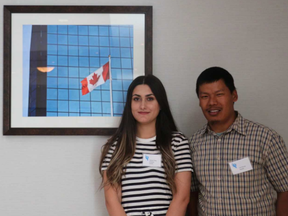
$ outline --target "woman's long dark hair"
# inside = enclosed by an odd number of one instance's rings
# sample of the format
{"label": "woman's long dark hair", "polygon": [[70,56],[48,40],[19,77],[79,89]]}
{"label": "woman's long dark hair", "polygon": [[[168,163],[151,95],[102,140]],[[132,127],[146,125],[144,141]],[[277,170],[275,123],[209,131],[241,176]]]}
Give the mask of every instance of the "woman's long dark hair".
{"label": "woman's long dark hair", "polygon": [[143,84],[148,85],[153,93],[160,107],[160,110],[156,120],[156,147],[160,150],[166,175],[166,179],[169,186],[173,193],[177,190],[174,182],[175,172],[175,161],[171,146],[172,133],[177,130],[173,117],[171,113],[165,89],[161,81],[156,77],[152,75],[147,75],[145,76],[140,76],[133,80],[128,89],[126,102],[121,120],[120,125],[116,132],[107,142],[104,146],[103,149],[100,161],[99,170],[100,174],[103,175],[101,169],[104,159],[113,143],[116,143],[116,147],[108,167],[106,171],[107,175],[108,184],[117,187],[117,185],[121,185],[121,178],[124,173],[123,168],[127,165],[134,155],[136,147],[136,135],[137,123],[132,114],[131,108],[132,94],[136,86]]}

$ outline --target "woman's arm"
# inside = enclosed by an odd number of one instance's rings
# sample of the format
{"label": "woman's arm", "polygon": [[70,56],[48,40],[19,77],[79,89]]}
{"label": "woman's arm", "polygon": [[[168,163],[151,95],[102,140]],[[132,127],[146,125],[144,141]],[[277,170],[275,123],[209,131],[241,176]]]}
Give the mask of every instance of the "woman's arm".
{"label": "woman's arm", "polygon": [[119,187],[115,188],[108,184],[106,184],[107,180],[107,178],[106,171],[103,171],[104,190],[105,196],[105,201],[106,207],[110,216],[126,216],[126,214],[121,204],[121,187]]}
{"label": "woman's arm", "polygon": [[181,216],[185,216],[187,206],[189,202],[190,198],[190,194],[191,176],[191,172],[189,171],[184,171],[182,172],[176,173],[175,178],[175,182],[177,190],[177,191],[174,195],[173,193],[173,198],[171,202],[168,210],[166,216],[176,216],[174,215]]}

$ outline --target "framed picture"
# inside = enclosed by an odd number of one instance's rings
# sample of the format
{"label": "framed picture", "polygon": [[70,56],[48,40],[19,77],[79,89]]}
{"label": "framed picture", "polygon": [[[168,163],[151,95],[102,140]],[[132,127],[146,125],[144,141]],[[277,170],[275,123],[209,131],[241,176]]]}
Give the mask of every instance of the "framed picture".
{"label": "framed picture", "polygon": [[3,135],[110,135],[114,133],[119,124],[126,100],[127,89],[134,78],[141,75],[152,74],[152,6],[4,6],[4,80]]}

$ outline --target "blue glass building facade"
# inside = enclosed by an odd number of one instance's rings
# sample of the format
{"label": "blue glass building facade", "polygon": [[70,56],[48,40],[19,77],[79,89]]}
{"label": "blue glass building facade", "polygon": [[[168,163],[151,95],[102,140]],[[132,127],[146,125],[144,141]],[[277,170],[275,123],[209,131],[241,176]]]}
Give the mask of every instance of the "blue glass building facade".
{"label": "blue glass building facade", "polygon": [[[92,92],[82,96],[81,86],[81,81],[90,74],[109,61],[108,55],[111,55],[112,90],[113,100],[113,116],[121,116],[123,111],[127,90],[133,79],[133,26],[113,25],[97,25],[93,26],[77,25],[47,25],[46,31],[34,33],[47,37],[46,53],[42,50],[41,58],[46,63],[47,67],[55,67],[51,72],[46,73],[46,84],[45,88],[46,94],[41,98],[45,98],[46,104],[40,106],[46,106],[46,116],[111,116],[110,99],[110,79],[104,84],[95,88]],[[31,79],[35,74],[31,66],[30,73],[30,85],[32,84]],[[29,101],[33,100],[32,90],[29,94]],[[35,64],[36,61],[31,58],[30,65]],[[35,53],[35,49],[31,49],[31,57]],[[35,40],[35,43],[32,39],[31,46],[39,41]],[[34,108],[29,106],[30,111]],[[37,26],[32,26],[32,30]],[[34,115],[29,113],[29,117]]]}

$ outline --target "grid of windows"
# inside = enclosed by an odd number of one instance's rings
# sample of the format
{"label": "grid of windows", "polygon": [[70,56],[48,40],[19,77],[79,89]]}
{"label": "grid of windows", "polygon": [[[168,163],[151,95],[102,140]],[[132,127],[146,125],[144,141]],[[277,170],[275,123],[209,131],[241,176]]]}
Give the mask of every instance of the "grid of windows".
{"label": "grid of windows", "polygon": [[127,90],[133,79],[133,26],[127,25],[98,25],[93,26],[77,25],[47,25],[47,67],[55,67],[52,71],[47,74],[47,116],[111,116],[110,99],[110,80],[95,89],[90,93],[82,96],[81,85],[81,81],[90,74],[109,61],[108,55],[111,55],[112,92],[113,98],[113,116],[121,116],[124,108]]}

